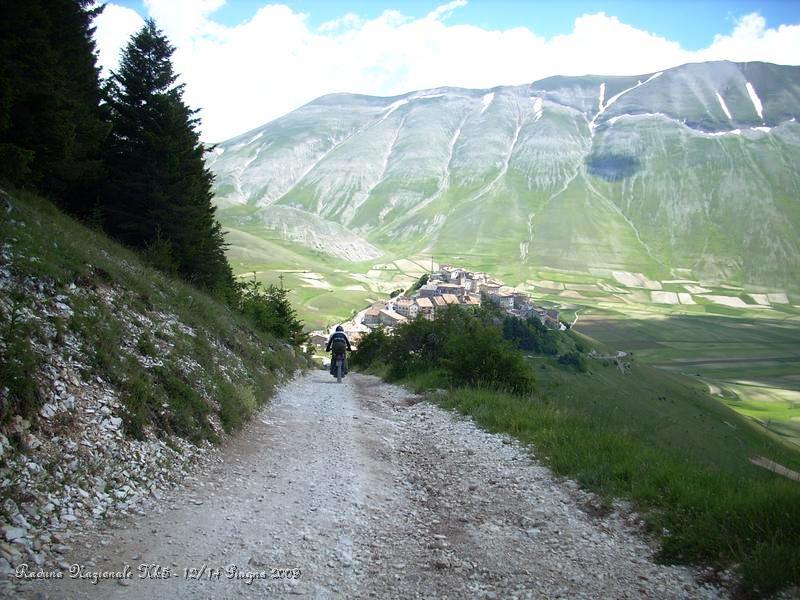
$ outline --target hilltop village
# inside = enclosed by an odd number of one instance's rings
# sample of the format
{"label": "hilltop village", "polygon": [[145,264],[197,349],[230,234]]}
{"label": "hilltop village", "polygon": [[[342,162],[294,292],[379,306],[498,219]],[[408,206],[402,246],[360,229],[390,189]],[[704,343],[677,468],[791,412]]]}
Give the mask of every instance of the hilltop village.
{"label": "hilltop village", "polygon": [[[373,329],[381,326],[390,330],[420,316],[432,320],[436,318],[437,311],[443,311],[450,305],[467,306],[480,306],[483,299],[496,303],[505,313],[524,319],[535,316],[545,326],[555,329],[563,329],[564,325],[559,321],[559,310],[537,307],[527,293],[508,287],[501,281],[491,277],[487,273],[470,271],[461,267],[444,264],[402,294],[385,300],[378,301],[360,312],[351,320],[342,324],[346,333],[353,343],[357,343],[361,336]],[[327,333],[317,330],[309,336],[312,343],[324,346],[327,340]]]}

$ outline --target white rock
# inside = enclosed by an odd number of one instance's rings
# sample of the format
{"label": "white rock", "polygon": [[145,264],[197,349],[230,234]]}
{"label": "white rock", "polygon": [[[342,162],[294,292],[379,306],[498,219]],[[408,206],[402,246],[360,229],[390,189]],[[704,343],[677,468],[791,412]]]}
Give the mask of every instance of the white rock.
{"label": "white rock", "polygon": [[10,542],[26,536],[26,530],[20,527],[4,526],[3,529],[3,533],[6,540]]}
{"label": "white rock", "polygon": [[26,530],[30,528],[30,525],[23,515],[20,513],[18,513],[13,515],[11,519],[14,524],[21,528],[26,529]]}
{"label": "white rock", "polygon": [[14,564],[19,561],[21,555],[17,547],[11,544],[4,542],[0,542],[0,555],[7,560],[12,564]]}
{"label": "white rock", "polygon": [[56,412],[56,407],[49,403],[45,403],[40,409],[39,413],[43,418],[48,419],[52,418]]}
{"label": "white rock", "polygon": [[13,574],[14,570],[6,559],[0,556],[0,577],[7,577]]}

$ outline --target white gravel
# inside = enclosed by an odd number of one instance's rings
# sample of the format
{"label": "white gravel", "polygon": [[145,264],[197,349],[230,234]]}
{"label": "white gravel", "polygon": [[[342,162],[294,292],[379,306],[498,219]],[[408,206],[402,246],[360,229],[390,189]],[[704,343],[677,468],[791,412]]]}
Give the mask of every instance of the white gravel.
{"label": "white gravel", "polygon": [[[725,593],[696,579],[698,572],[682,567],[655,565],[652,559],[655,547],[638,534],[638,517],[622,508],[605,515],[594,497],[568,481],[559,480],[507,437],[484,433],[468,421],[372,377],[351,375],[339,386],[325,372],[314,372],[291,382],[223,452],[220,462],[197,473],[184,489],[152,502],[145,518],[128,517],[73,538],[67,561],[84,565],[87,571],[120,571],[130,564],[131,579],[93,583],[69,579],[27,582],[18,586],[20,598],[254,598],[295,596],[321,598],[714,598]],[[139,564],[159,566],[170,571],[166,579],[139,579]],[[226,576],[227,566],[268,577],[247,583]],[[300,569],[299,578],[272,578],[271,568]],[[186,578],[183,569],[204,569],[201,580]]]}

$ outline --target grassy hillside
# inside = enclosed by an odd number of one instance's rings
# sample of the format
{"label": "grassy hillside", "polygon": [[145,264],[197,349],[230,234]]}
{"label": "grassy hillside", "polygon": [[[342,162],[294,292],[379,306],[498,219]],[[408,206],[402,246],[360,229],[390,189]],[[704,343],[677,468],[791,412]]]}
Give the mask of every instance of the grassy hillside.
{"label": "grassy hillside", "polygon": [[698,464],[734,473],[763,476],[763,472],[748,462],[752,456],[761,455],[800,471],[800,448],[773,434],[765,433],[763,429],[710,396],[704,384],[676,373],[665,372],[642,363],[635,356],[621,359],[629,365],[624,375],[611,359],[590,359],[590,374],[575,373],[559,369],[553,360],[529,359],[537,378],[539,395],[546,402],[580,412],[596,423],[616,428],[659,449]]}
{"label": "grassy hillside", "polygon": [[[231,225],[229,218],[223,216],[227,241],[230,245],[226,254],[236,276],[249,279],[254,273],[257,280],[268,284],[281,285],[290,290],[289,297],[308,329],[315,329],[346,319],[353,311],[362,309],[369,300],[388,295],[391,290],[378,291],[363,282],[349,276],[351,271],[344,272],[341,265],[353,269],[352,264],[338,262],[335,258],[309,249],[301,245],[283,241],[257,227]],[[354,271],[366,275],[370,266],[364,265]]]}
{"label": "grassy hillside", "polygon": [[0,259],[3,367],[0,373],[0,389],[5,388],[3,424],[7,424],[16,413],[36,421],[36,412],[51,395],[39,374],[54,353],[68,356],[78,378],[87,381],[96,378],[112,385],[121,401],[125,433],[131,436],[173,434],[198,442],[238,428],[257,406],[267,399],[275,385],[303,363],[288,345],[254,330],[244,318],[187,284],[167,277],[148,267],[133,253],[59,212],[48,202],[24,192],[2,197],[3,218],[0,229],[3,245]]}
{"label": "grassy hillside", "polygon": [[602,341],[616,349],[635,352],[637,359],[670,371],[684,374],[712,393],[716,402],[725,404],[800,449],[800,325],[794,317],[756,319],[739,316],[674,315],[666,318],[627,318],[612,314],[583,314],[577,324],[577,329]]}
{"label": "grassy hillside", "polygon": [[[738,581],[736,593],[744,597],[757,597],[800,582],[800,549],[797,544],[800,495],[798,483],[756,468],[732,471],[691,461],[682,452],[668,451],[643,436],[630,433],[630,429],[638,429],[637,415],[600,420],[590,417],[584,410],[535,397],[526,401],[501,393],[478,390],[462,389],[434,396],[436,402],[471,416],[482,426],[492,431],[506,432],[533,446],[533,450],[557,473],[567,476],[607,498],[631,499],[653,534],[661,541],[661,558],[667,561],[707,564],[718,569],[734,567]],[[706,423],[709,432],[713,422],[719,430],[727,425],[708,416]],[[674,446],[681,446],[681,433],[676,433]]]}

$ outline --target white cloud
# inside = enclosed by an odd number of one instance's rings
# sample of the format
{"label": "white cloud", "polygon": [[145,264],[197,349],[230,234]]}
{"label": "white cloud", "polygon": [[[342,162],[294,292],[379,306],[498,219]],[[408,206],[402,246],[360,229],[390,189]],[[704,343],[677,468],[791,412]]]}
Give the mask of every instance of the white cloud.
{"label": "white cloud", "polygon": [[117,66],[120,53],[132,35],[142,27],[144,21],[135,10],[113,4],[107,4],[102,12],[95,20],[96,31],[95,37],[99,58],[99,64],[103,76],[107,76],[110,70]]}
{"label": "white cloud", "polygon": [[[530,82],[555,74],[574,75],[591,73],[612,75],[649,73],[692,61],[729,59],[738,61],[757,60],[800,65],[800,25],[786,25],[770,29],[760,15],[752,14],[739,19],[730,35],[718,34],[708,48],[687,52],[678,43],[622,23],[618,18],[601,13],[579,16],[571,33],[546,39],[525,27],[497,30],[462,24],[447,25],[447,17],[467,0],[452,0],[420,18],[411,18],[391,9],[373,19],[364,19],[350,12],[315,29],[309,25],[307,16],[281,4],[264,5],[249,21],[230,28],[213,21],[213,13],[225,0],[144,0],[148,11],[176,45],[175,66],[186,85],[186,99],[191,106],[202,107],[203,138],[217,142],[258,126],[326,93],[339,92],[393,95],[413,90],[448,85],[478,88]],[[131,11],[110,3],[96,25],[102,65],[115,63],[116,53],[134,22]]]}
{"label": "white cloud", "polygon": [[359,16],[354,13],[348,13],[343,16],[321,24],[317,29],[321,32],[326,32],[335,31],[343,28],[360,26],[363,22],[363,20]]}
{"label": "white cloud", "polygon": [[467,0],[453,0],[443,5],[440,5],[426,16],[426,19],[431,19],[435,20],[441,17],[447,17],[456,9],[467,5]]}
{"label": "white cloud", "polygon": [[144,0],[144,4],[150,16],[155,19],[158,25],[168,36],[172,44],[180,47],[192,43],[194,39],[201,35],[213,33],[219,27],[207,17],[225,3],[225,0]]}
{"label": "white cloud", "polygon": [[618,18],[600,13],[591,15],[584,15],[576,19],[573,33],[553,38],[547,45],[548,60],[559,64],[559,74],[570,75],[588,74],[633,75],[657,71],[691,61],[691,53],[683,50],[678,43],[622,23]]}
{"label": "white cloud", "polygon": [[702,60],[721,60],[746,61],[757,60],[779,64],[800,65],[800,24],[784,25],[770,29],[766,27],[766,21],[760,14],[752,13],[740,19],[731,35],[717,34],[711,46],[699,52],[698,57]]}

